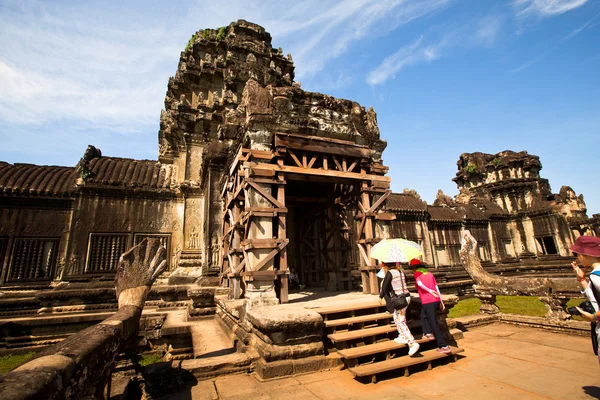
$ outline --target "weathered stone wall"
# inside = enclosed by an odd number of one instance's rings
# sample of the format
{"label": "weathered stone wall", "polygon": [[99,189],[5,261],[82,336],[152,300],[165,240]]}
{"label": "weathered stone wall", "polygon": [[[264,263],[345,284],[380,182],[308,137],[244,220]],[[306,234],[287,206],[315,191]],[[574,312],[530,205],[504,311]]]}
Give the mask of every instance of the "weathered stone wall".
{"label": "weathered stone wall", "polygon": [[10,281],[9,270],[14,240],[18,238],[46,238],[51,239],[55,238],[59,240],[59,244],[56,255],[57,259],[56,267],[47,274],[46,281],[61,275],[61,268],[64,263],[66,252],[66,245],[68,240],[70,223],[72,213],[70,201],[64,200],[62,201],[41,201],[27,205],[23,205],[18,201],[5,202],[0,208],[0,238],[4,239],[4,248],[0,250],[0,265],[1,271],[0,284]]}
{"label": "weathered stone wall", "polygon": [[67,265],[63,279],[67,279],[86,276],[86,260],[88,256],[88,245],[91,233],[127,234],[129,245],[133,245],[133,234],[170,234],[169,265],[173,269],[177,263],[178,252],[183,248],[183,202],[176,198],[162,198],[109,197],[100,195],[88,196],[84,195],[75,200],[72,224],[67,256]]}

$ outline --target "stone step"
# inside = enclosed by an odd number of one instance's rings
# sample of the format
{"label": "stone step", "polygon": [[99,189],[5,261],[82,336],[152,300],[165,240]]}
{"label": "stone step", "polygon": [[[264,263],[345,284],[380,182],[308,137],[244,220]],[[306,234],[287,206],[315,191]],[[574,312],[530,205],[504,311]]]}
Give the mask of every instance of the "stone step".
{"label": "stone step", "polygon": [[[394,323],[384,325],[375,327],[352,330],[342,332],[338,332],[327,335],[333,344],[343,342],[379,336],[398,331]],[[420,321],[416,320],[412,320],[407,322],[409,329],[420,327]]]}
{"label": "stone step", "polygon": [[375,308],[379,309],[380,308],[384,309],[386,306],[379,303],[379,298],[374,296],[374,298],[366,301],[356,302],[346,302],[335,305],[321,307],[311,308],[311,310],[316,312],[320,314],[325,318],[332,314],[352,312],[358,310],[362,310]]}
{"label": "stone step", "polygon": [[[346,349],[338,350],[337,353],[346,360],[351,360],[356,358],[388,352],[400,349],[408,346],[405,344],[399,344],[392,340],[388,340],[375,343]],[[415,337],[417,343],[422,344],[434,341],[423,337],[417,338]]]}
{"label": "stone step", "polygon": [[388,325],[380,326],[371,328],[352,330],[351,331],[335,333],[327,335],[331,342],[335,344],[336,343],[350,341],[364,338],[368,337],[388,334],[397,331],[397,330],[394,324],[390,324]]}
{"label": "stone step", "polygon": [[[349,371],[356,377],[362,378],[371,377],[371,382],[375,383],[377,374],[398,369],[405,368],[404,376],[408,376],[408,367],[411,366],[427,363],[428,365],[428,369],[431,368],[431,361],[438,359],[454,356],[464,351],[464,349],[452,346],[450,347],[453,353],[449,354],[440,353],[435,349],[429,350],[417,353],[417,356],[405,356],[394,358],[379,362],[357,366],[358,367],[349,368]],[[457,358],[453,357],[453,361]]]}
{"label": "stone step", "polygon": [[234,353],[225,355],[195,359],[181,361],[178,365],[183,369],[191,373],[198,379],[207,379],[222,375],[244,372],[252,372],[254,369],[254,359],[247,353]]}
{"label": "stone step", "polygon": [[388,319],[392,319],[393,315],[387,312],[383,312],[379,313],[363,315],[345,318],[336,319],[325,321],[325,327],[330,328],[349,325],[360,324],[364,324],[370,322],[374,322],[379,320]]}
{"label": "stone step", "polygon": [[190,328],[195,358],[205,358],[230,354],[236,352],[235,342],[228,333],[226,333],[215,318],[208,318],[202,320],[196,321],[190,324]]}

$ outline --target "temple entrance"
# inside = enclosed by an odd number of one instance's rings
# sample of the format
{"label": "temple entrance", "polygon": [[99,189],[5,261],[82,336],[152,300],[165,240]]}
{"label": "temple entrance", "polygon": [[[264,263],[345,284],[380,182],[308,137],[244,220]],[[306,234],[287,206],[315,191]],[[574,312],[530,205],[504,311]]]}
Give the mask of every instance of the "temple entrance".
{"label": "temple entrance", "polygon": [[[301,284],[307,287],[322,287],[328,290],[345,290],[351,288],[351,273],[353,268],[357,268],[357,257],[353,256],[356,252],[353,248],[353,232],[348,221],[351,217],[339,203],[336,204],[336,190],[339,185],[326,183],[303,183],[295,182],[294,188],[289,187],[290,191],[286,199],[286,203],[289,209],[288,230],[290,241],[288,248],[288,260],[290,268],[297,274]],[[323,197],[309,197],[307,193],[317,194]]]}
{"label": "temple entrance", "polygon": [[221,189],[224,203],[221,278],[224,284],[230,287],[232,298],[244,297],[262,305],[276,301],[288,302],[289,279],[302,278],[300,284],[324,287],[328,291],[353,289],[353,280],[361,280],[363,293],[376,293],[378,289],[375,263],[368,256],[370,249],[379,239],[375,230],[377,221],[394,219],[395,215],[381,212],[380,208],[390,194],[389,186],[390,178],[384,176],[388,168],[371,159],[372,151],[368,146],[345,140],[288,133],[275,133],[274,150],[259,150],[241,146],[227,169],[228,175]]}
{"label": "temple entrance", "polygon": [[315,203],[309,203],[297,208],[296,216],[297,226],[297,242],[296,246],[298,249],[296,256],[295,264],[298,268],[297,272],[301,282],[308,286],[324,287],[326,283],[325,279],[327,248],[325,244],[325,211],[323,204]]}

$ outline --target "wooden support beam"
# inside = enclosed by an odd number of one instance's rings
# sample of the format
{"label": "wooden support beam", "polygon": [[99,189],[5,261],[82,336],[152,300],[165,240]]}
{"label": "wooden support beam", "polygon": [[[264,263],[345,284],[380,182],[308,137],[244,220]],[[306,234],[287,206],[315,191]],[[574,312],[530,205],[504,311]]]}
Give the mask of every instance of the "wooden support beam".
{"label": "wooden support beam", "polygon": [[247,181],[248,185],[249,185],[257,191],[261,196],[269,201],[277,207],[280,208],[284,208],[284,206],[272,196],[263,188],[260,187],[260,186],[253,182]]}
{"label": "wooden support beam", "polygon": [[279,243],[277,247],[275,248],[268,254],[257,264],[253,267],[253,271],[258,271],[265,265],[281,250],[286,247],[289,242],[289,239],[285,239],[283,242]]}
{"label": "wooden support beam", "polygon": [[379,198],[370,208],[367,212],[367,213],[371,213],[375,211],[390,195],[392,191],[388,191]]}
{"label": "wooden support beam", "polygon": [[375,214],[375,219],[378,220],[390,221],[395,220],[397,219],[396,214],[391,212],[381,212]]}
{"label": "wooden support beam", "polygon": [[290,150],[288,152],[293,160],[297,165],[299,167],[303,167],[303,165],[302,163],[294,153]]}
{"label": "wooden support beam", "polygon": [[243,148],[242,150],[245,155],[249,155],[252,158],[262,159],[266,160],[270,160],[274,158],[275,156],[272,151],[268,150],[260,150]]}
{"label": "wooden support beam", "polygon": [[313,155],[310,161],[307,166],[307,168],[312,168],[312,167],[317,159],[317,155],[315,155],[317,154]]}
{"label": "wooden support beam", "polygon": [[352,157],[363,158],[370,158],[371,149],[366,146],[358,145],[354,142],[327,138],[319,137],[277,133],[275,136],[275,145],[286,147],[288,150],[293,149],[313,152],[333,154]]}
{"label": "wooden support beam", "polygon": [[312,169],[288,166],[279,166],[275,164],[268,164],[247,162],[243,164],[248,167],[258,167],[268,169],[272,169],[279,172],[310,175],[335,177],[337,178],[356,179],[370,181],[378,181],[391,182],[391,178],[385,176],[369,175],[364,172],[358,173],[339,171],[316,169]]}

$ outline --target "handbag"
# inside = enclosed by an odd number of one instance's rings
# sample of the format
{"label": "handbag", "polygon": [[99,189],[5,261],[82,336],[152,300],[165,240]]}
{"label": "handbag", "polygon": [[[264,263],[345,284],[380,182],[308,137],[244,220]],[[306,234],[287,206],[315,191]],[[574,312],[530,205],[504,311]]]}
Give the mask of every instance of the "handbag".
{"label": "handbag", "polygon": [[402,289],[403,293],[401,295],[397,295],[394,290],[390,295],[390,301],[392,308],[396,310],[400,310],[405,308],[408,307],[409,303],[406,297],[410,297],[410,294],[404,294],[404,288],[405,290],[404,283],[405,285],[404,279],[401,279],[402,285]]}
{"label": "handbag", "polygon": [[408,302],[405,296],[405,295],[398,296],[398,295],[394,293],[391,297],[390,295],[390,301],[392,306],[395,310],[399,310],[407,307],[409,303]]}

